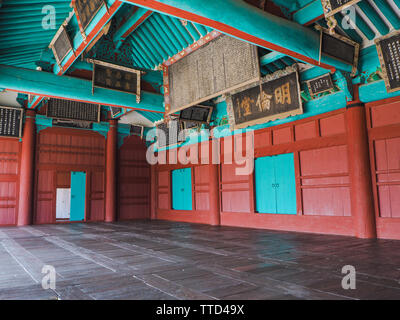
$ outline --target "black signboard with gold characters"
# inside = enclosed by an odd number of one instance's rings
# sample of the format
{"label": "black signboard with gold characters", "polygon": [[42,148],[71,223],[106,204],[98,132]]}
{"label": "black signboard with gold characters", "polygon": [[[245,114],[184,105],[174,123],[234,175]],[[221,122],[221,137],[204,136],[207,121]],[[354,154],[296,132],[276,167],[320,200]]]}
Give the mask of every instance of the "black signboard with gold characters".
{"label": "black signboard with gold characters", "polygon": [[385,81],[386,88],[388,93],[394,92],[400,90],[400,31],[396,31],[376,40],[376,44],[379,58],[383,73],[383,77]]}
{"label": "black signboard with gold characters", "polygon": [[323,8],[325,17],[329,17],[347,8],[348,7],[353,5],[361,1],[362,0],[321,0],[321,1]]}
{"label": "black signboard with gold characters", "polygon": [[249,126],[264,123],[275,120],[284,118],[295,115],[302,114],[303,110],[301,101],[299,79],[297,67],[288,67],[288,68],[265,77],[258,83],[240,92],[234,93],[227,97],[228,112],[233,123],[231,123],[235,129],[243,128]]}
{"label": "black signboard with gold characters", "polygon": [[5,137],[14,138],[18,138],[22,137],[22,132],[23,124],[22,125],[24,109],[20,108],[14,108],[10,107],[0,106],[0,136]]}
{"label": "black signboard with gold characters", "polygon": [[141,71],[104,62],[95,60],[89,60],[88,61],[93,63],[93,93],[95,87],[104,88],[136,95],[136,99],[138,104],[140,102],[141,90]]}

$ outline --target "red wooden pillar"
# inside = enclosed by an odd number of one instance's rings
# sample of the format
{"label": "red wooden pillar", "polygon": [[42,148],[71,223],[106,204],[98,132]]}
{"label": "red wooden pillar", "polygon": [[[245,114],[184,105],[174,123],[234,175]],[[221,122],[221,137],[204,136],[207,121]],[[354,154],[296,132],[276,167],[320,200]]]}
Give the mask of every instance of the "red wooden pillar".
{"label": "red wooden pillar", "polygon": [[156,210],[157,206],[156,204],[157,202],[157,196],[156,192],[157,188],[157,182],[156,177],[157,173],[156,169],[156,165],[151,165],[151,173],[150,190],[150,216],[151,220],[156,220],[157,218]]}
{"label": "red wooden pillar", "polygon": [[351,188],[351,208],[354,221],[355,235],[360,238],[376,238],[376,230],[374,206],[370,165],[368,138],[368,133],[366,123],[366,114],[364,104],[357,102],[352,102],[348,107],[346,114],[348,138],[348,150],[349,168]]}
{"label": "red wooden pillar", "polygon": [[219,182],[219,165],[215,164],[210,164],[209,167],[209,179],[210,187],[209,191],[210,199],[210,224],[214,226],[216,226],[220,225],[220,199],[219,195],[220,191]]}
{"label": "red wooden pillar", "polygon": [[26,110],[25,124],[23,130],[20,171],[18,213],[17,226],[23,226],[32,224],[33,202],[34,165],[35,161],[34,155],[35,151],[35,110]]}
{"label": "red wooden pillar", "polygon": [[218,159],[220,155],[219,154],[219,143],[214,144],[213,141],[215,140],[209,140],[209,162],[210,160],[209,169],[209,188],[210,210],[210,225],[217,226],[221,224],[220,211],[220,193],[219,172],[219,168],[220,168],[219,164],[215,163]]}
{"label": "red wooden pillar", "polygon": [[116,221],[117,215],[117,149],[118,151],[117,142],[118,129],[117,126],[117,120],[109,120],[110,128],[107,136],[106,151],[106,198],[105,196],[106,203],[106,207],[105,222],[112,222]]}

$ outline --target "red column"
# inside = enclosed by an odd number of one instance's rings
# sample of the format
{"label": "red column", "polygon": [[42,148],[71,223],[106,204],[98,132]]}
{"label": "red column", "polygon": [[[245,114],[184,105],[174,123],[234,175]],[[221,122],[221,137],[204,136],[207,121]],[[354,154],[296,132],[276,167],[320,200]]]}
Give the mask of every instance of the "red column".
{"label": "red column", "polygon": [[106,151],[106,194],[105,198],[106,202],[106,207],[105,222],[112,222],[116,221],[117,215],[117,149],[118,151],[117,142],[117,120],[109,120],[110,128],[107,136]]}
{"label": "red column", "polygon": [[150,189],[151,187],[150,202],[150,216],[151,220],[156,220],[157,218],[156,208],[157,200],[157,182],[156,177],[157,173],[156,169],[156,165],[151,165],[151,184]]}
{"label": "red column", "polygon": [[23,129],[22,146],[21,155],[20,174],[18,212],[17,226],[23,226],[32,224],[33,200],[34,165],[35,160],[34,156],[35,150],[35,111],[31,110],[26,110],[25,124]]}
{"label": "red column", "polygon": [[210,145],[210,151],[209,178],[209,186],[210,206],[210,224],[216,226],[221,225],[220,216],[220,196],[219,173],[219,164],[213,164],[213,159],[212,155],[217,152],[215,151],[211,140],[209,143]]}
{"label": "red column", "polygon": [[351,207],[355,230],[355,235],[360,238],[376,238],[376,231],[374,205],[372,189],[370,162],[369,153],[368,134],[366,124],[366,119],[365,106],[361,103],[353,103],[348,106],[346,114],[348,138],[348,148],[349,168],[351,188]]}

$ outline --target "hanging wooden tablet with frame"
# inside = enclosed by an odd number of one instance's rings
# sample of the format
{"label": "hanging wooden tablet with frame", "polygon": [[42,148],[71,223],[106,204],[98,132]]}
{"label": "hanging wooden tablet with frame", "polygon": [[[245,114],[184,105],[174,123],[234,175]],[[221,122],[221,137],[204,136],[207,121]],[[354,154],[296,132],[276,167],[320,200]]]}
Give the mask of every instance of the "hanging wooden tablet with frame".
{"label": "hanging wooden tablet with frame", "polygon": [[85,31],[88,26],[95,16],[99,11],[104,4],[108,12],[107,2],[104,0],[72,0],[72,4],[75,14],[77,18],[79,27],[84,39],[86,39]]}
{"label": "hanging wooden tablet with frame", "polygon": [[179,120],[182,122],[191,122],[199,124],[203,124],[208,123],[210,122],[212,113],[213,111],[213,107],[209,106],[197,105],[192,107],[185,109],[180,112],[180,115]]}
{"label": "hanging wooden tablet with frame", "polygon": [[214,31],[197,41],[196,45],[185,51],[170,59],[168,63],[164,63],[164,81],[166,114],[173,114],[187,108],[197,105],[248,84],[254,83],[260,80],[260,67],[257,47],[251,44],[226,35],[222,35]]}
{"label": "hanging wooden tablet with frame", "polygon": [[10,107],[0,106],[0,137],[17,138],[21,138],[22,136],[23,120],[24,108],[16,108]]}
{"label": "hanging wooden tablet with frame", "polygon": [[331,91],[334,89],[334,85],[330,74],[328,74],[306,81],[309,92],[312,96],[316,96],[316,95]]}
{"label": "hanging wooden tablet with frame", "polygon": [[322,5],[325,17],[329,17],[361,1],[362,0],[321,0]]}
{"label": "hanging wooden tablet with frame", "polygon": [[320,56],[325,55],[352,66],[352,75],[354,76],[357,71],[359,58],[360,48],[359,44],[343,36],[336,34],[329,34],[328,30],[321,28],[320,41]]}
{"label": "hanging wooden tablet with frame", "polygon": [[141,94],[141,71],[130,68],[120,66],[101,61],[88,59],[88,63],[89,62],[93,63],[93,69],[92,88],[93,94],[96,87],[101,88],[111,89],[112,90],[131,94],[136,95],[136,102],[140,104]]}
{"label": "hanging wooden tablet with frame", "polygon": [[100,122],[101,106],[97,104],[92,104],[74,101],[70,100],[66,100],[51,98],[47,104],[47,117],[64,120],[75,120],[91,122]]}
{"label": "hanging wooden tablet with frame", "polygon": [[[179,120],[171,120],[167,123],[165,122],[161,122],[157,124],[156,123],[157,133],[157,147],[160,148],[172,146],[176,145],[182,142],[184,142],[184,138],[179,139],[179,136],[182,130]],[[163,134],[160,133],[163,132]]]}
{"label": "hanging wooden tablet with frame", "polygon": [[131,128],[130,133],[133,135],[137,135],[141,137],[142,139],[143,137],[144,131],[144,127],[142,126],[135,125],[131,125]]}
{"label": "hanging wooden tablet with frame", "polygon": [[375,41],[380,62],[386,87],[387,92],[390,93],[400,90],[400,31],[395,31]]}
{"label": "hanging wooden tablet with frame", "polygon": [[54,37],[50,43],[49,48],[51,48],[55,57],[57,63],[60,67],[61,69],[61,64],[63,60],[72,50],[75,56],[75,54],[71,40],[66,29],[66,24],[64,23],[59,29]]}
{"label": "hanging wooden tablet with frame", "polygon": [[300,92],[299,75],[296,67],[292,66],[265,77],[256,85],[248,86],[227,96],[227,107],[228,113],[233,121],[232,126],[237,129],[243,128],[254,125],[261,124],[279,119],[283,119],[292,116],[302,114],[303,110]]}

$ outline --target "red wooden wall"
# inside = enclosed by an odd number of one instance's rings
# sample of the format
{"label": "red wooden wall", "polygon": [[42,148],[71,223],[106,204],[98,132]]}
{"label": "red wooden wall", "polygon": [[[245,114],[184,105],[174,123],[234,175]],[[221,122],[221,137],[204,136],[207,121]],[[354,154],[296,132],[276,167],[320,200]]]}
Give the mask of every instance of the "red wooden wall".
{"label": "red wooden wall", "polygon": [[100,221],[104,220],[104,201],[105,183],[104,179],[105,151],[105,138],[101,135],[92,131],[67,129],[61,128],[49,128],[41,131],[37,134],[36,153],[35,203],[34,214],[34,223],[40,224],[56,222],[56,189],[61,188],[70,187],[70,171],[83,171],[87,173],[86,202],[86,221]]}
{"label": "red wooden wall", "polygon": [[385,238],[400,239],[400,111],[400,99],[389,99],[375,103],[367,104],[367,121],[369,132],[369,137],[372,179],[375,204],[376,220],[378,237]]}
{"label": "red wooden wall", "polygon": [[[350,187],[347,154],[347,138],[345,109],[288,124],[256,131],[254,139],[255,158],[294,152],[296,177],[298,211],[296,215],[259,214],[255,212],[254,185],[254,174],[243,176],[235,175],[236,164],[224,164],[223,158],[231,154],[225,154],[225,142],[237,146],[237,137],[221,139],[221,165],[219,165],[220,215],[222,225],[260,228],[333,234],[354,235],[353,221],[350,208]],[[157,181],[157,218],[161,219],[202,223],[208,223],[210,216],[208,211],[210,195],[205,187],[207,179],[208,165],[158,165],[156,169]],[[179,168],[193,166],[194,181],[193,196],[195,204],[195,210],[187,212],[182,212],[171,210],[170,177],[170,171]],[[200,196],[196,196],[199,190],[203,191]],[[201,208],[196,204],[201,202]]]}
{"label": "red wooden wall", "polygon": [[130,136],[124,140],[124,144],[119,151],[119,182],[118,187],[119,205],[118,220],[145,219],[150,218],[150,166],[146,160],[146,146],[140,138],[136,136]]}
{"label": "red wooden wall", "polygon": [[18,204],[19,176],[20,159],[21,145],[17,139],[0,138],[0,225],[15,225],[17,221]]}

